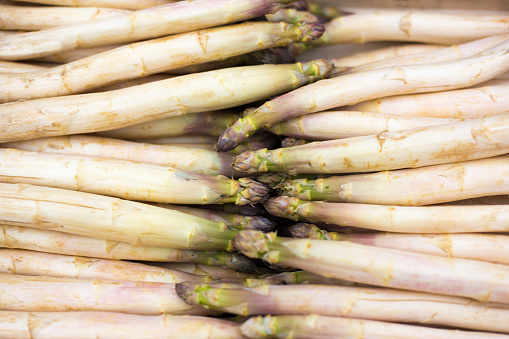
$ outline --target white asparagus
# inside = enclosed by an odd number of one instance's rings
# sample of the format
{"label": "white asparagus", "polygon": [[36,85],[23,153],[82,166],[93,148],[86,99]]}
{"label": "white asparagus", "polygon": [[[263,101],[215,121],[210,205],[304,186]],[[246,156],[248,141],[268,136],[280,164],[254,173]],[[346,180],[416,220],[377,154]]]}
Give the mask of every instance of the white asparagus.
{"label": "white asparagus", "polygon": [[175,2],[175,0],[11,0],[14,1],[20,1],[48,5],[66,6],[85,7],[104,7],[124,9],[131,10],[137,10],[166,4]]}
{"label": "white asparagus", "polygon": [[210,317],[194,316],[178,316],[166,314],[150,316],[129,314],[113,312],[95,312],[91,311],[71,312],[38,312],[0,311],[0,338],[5,339],[17,338],[22,339],[95,339],[99,338],[110,339],[125,339],[133,336],[146,339],[180,339],[184,338],[203,339],[241,339],[245,338],[239,331],[239,325],[233,322]]}
{"label": "white asparagus", "polygon": [[286,23],[252,22],[202,30],[134,43],[43,71],[19,74],[0,74],[0,102],[5,102],[50,97],[84,92],[110,84],[192,65],[215,61],[264,49],[285,46],[293,42],[310,40],[315,27],[322,27],[318,24],[291,25]]}
{"label": "white asparagus", "polygon": [[293,0],[256,0],[252,1],[240,0],[198,0],[190,2],[182,1],[149,8],[114,17],[71,25],[56,27],[33,32],[4,37],[0,37],[0,59],[9,60],[16,60],[34,58],[58,53],[79,48],[91,47],[136,41],[173,34],[188,32],[210,27],[219,26],[233,22],[244,20],[275,12],[285,4],[289,3]]}
{"label": "white asparagus", "polygon": [[[102,131],[119,128],[168,117],[232,107],[263,99],[292,89],[328,75],[332,66],[321,59],[313,62],[281,65],[267,65],[239,67],[182,76],[114,91],[31,100],[0,105],[1,142],[31,139],[41,137]],[[267,81],[271,81],[271,86],[267,86]]]}
{"label": "white asparagus", "polygon": [[131,11],[110,8],[90,7],[77,8],[67,7],[23,6],[4,5],[0,3],[0,11],[2,14],[0,17],[0,29],[5,30],[19,30],[32,31],[49,28],[101,19],[127,14]]}
{"label": "white asparagus", "polygon": [[199,149],[190,149],[186,147],[148,144],[87,135],[71,135],[69,136],[52,137],[0,144],[0,147],[9,148],[15,148],[30,151],[41,152],[79,154],[100,157],[121,159],[170,167],[182,170],[211,175],[221,175],[238,177],[241,173],[230,168],[234,155],[229,153],[219,153],[211,150]]}
{"label": "white asparagus", "polygon": [[173,314],[178,315],[204,315],[218,313],[209,311],[203,308],[189,305],[179,298],[175,291],[174,284],[166,283],[147,282],[92,280],[38,276],[30,276],[0,273],[0,310],[21,311],[106,311],[145,315]]}
{"label": "white asparagus", "polygon": [[24,73],[35,72],[45,70],[48,68],[44,66],[25,63],[6,61],[4,61],[0,60],[0,73]]}
{"label": "white asparagus", "polygon": [[70,278],[77,278],[91,280],[97,279],[117,281],[137,281],[171,283],[177,283],[185,281],[206,282],[212,281],[210,277],[202,276],[155,266],[125,261],[92,258],[54,254],[26,250],[4,249],[0,249],[0,273],[6,273],[22,275],[63,277]]}
{"label": "white asparagus", "polygon": [[114,45],[99,46],[86,48],[82,48],[65,52],[58,53],[37,58],[33,59],[38,61],[55,63],[59,64],[63,64],[72,62],[101,53],[123,46],[125,44],[112,44]]}

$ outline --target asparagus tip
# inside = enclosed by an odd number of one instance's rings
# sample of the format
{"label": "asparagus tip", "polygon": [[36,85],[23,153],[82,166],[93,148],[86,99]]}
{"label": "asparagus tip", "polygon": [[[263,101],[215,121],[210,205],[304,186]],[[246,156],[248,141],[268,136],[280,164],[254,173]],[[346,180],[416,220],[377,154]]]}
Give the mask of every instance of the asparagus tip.
{"label": "asparagus tip", "polygon": [[299,1],[295,1],[287,6],[287,8],[293,8],[297,10],[302,11],[308,10],[308,4],[306,0],[297,0]]}
{"label": "asparagus tip", "polygon": [[230,260],[227,265],[222,265],[234,270],[234,271],[242,273],[249,273],[256,272],[257,268],[255,264],[248,258],[245,256],[241,254],[237,254],[237,255],[232,256]]}
{"label": "asparagus tip", "polygon": [[290,137],[285,137],[281,142],[281,147],[284,148],[296,146],[301,145],[308,143],[309,142],[305,139],[302,139]]}
{"label": "asparagus tip", "polygon": [[252,179],[248,178],[240,178],[239,181],[243,189],[242,189],[238,203],[244,205],[248,204],[252,204],[265,201],[268,199],[270,191],[266,186]]}
{"label": "asparagus tip", "polygon": [[253,166],[252,165],[254,161],[255,156],[255,152],[253,151],[246,151],[235,157],[233,164],[232,163],[232,168],[238,171],[247,172],[249,173]]}
{"label": "asparagus tip", "polygon": [[306,43],[317,39],[321,37],[325,31],[325,30],[324,26],[320,23],[316,22],[303,22],[299,23],[299,24],[304,31],[304,35],[301,39],[302,42],[307,42]]}
{"label": "asparagus tip", "polygon": [[273,222],[266,218],[261,216],[252,216],[246,225],[246,229],[255,230],[257,230],[265,233],[273,230],[275,226]]}
{"label": "asparagus tip", "polygon": [[271,188],[277,188],[278,184],[279,184],[288,178],[288,175],[284,173],[267,173],[265,174],[261,174],[256,177],[256,180]]}
{"label": "asparagus tip", "polygon": [[235,140],[234,140],[225,136],[225,133],[229,131],[229,129],[223,133],[223,134],[218,141],[216,145],[216,151],[221,152],[226,152],[232,150],[239,145],[238,144]]}
{"label": "asparagus tip", "polygon": [[265,209],[272,215],[291,219],[298,220],[298,217],[294,216],[293,211],[293,205],[292,203],[295,198],[284,196],[280,196],[278,197],[269,199],[264,205]]}
{"label": "asparagus tip", "polygon": [[310,238],[311,234],[311,229],[309,224],[305,223],[299,223],[294,225],[289,228],[289,231],[294,238]]}
{"label": "asparagus tip", "polygon": [[233,244],[234,248],[240,251],[247,256],[253,258],[259,258],[269,251],[266,236],[263,232],[251,230],[244,230],[235,235],[233,239]]}
{"label": "asparagus tip", "polygon": [[176,284],[175,287],[176,292],[178,296],[188,304],[192,305],[196,303],[191,300],[191,297],[195,294],[196,286],[200,284],[189,282],[182,282]]}

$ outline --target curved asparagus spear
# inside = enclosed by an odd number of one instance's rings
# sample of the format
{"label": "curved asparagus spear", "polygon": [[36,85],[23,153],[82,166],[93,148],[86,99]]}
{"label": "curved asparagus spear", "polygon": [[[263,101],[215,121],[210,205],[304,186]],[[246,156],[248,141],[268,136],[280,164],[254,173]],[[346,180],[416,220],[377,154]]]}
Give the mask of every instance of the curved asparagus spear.
{"label": "curved asparagus spear", "polygon": [[327,45],[349,43],[363,43],[371,41],[395,41],[422,42],[436,44],[457,44],[497,34],[509,33],[509,29],[504,22],[509,18],[505,15],[492,14],[478,15],[470,15],[417,11],[411,12],[403,10],[399,11],[367,12],[338,17],[329,22],[325,26],[326,30],[324,35],[316,41],[316,45]]}
{"label": "curved asparagus spear", "polygon": [[251,258],[261,258],[271,263],[280,263],[330,277],[354,281],[373,285],[471,298],[485,302],[509,303],[509,268],[505,265],[463,259],[443,257],[364,245],[343,241],[300,239],[278,237],[273,233],[266,234],[256,231],[247,230],[240,232],[234,239],[234,247]]}
{"label": "curved asparagus spear", "polygon": [[264,17],[270,22],[279,22],[281,21],[290,23],[295,24],[302,21],[309,22],[320,22],[319,18],[313,14],[307,11],[298,10],[294,8],[283,8],[272,14],[268,14]]}
{"label": "curved asparagus spear", "polygon": [[[94,6],[125,9],[132,10],[137,10],[166,4],[175,2],[175,0],[30,0],[25,2],[41,4],[52,5],[66,6],[87,7]],[[21,0],[12,0],[15,1],[23,1]]]}
{"label": "curved asparagus spear", "polygon": [[343,241],[349,241],[362,244],[429,254],[443,256],[476,260],[505,264],[509,264],[509,236],[505,235],[485,234],[434,234],[426,233],[420,234],[374,233],[345,234],[334,232],[328,232],[310,224],[300,223],[293,226],[289,229],[293,237],[300,238],[321,239]]}
{"label": "curved asparagus spear", "polygon": [[203,63],[252,52],[262,49],[285,46],[293,42],[308,41],[320,35],[322,25],[315,23],[290,25],[286,23],[253,22],[202,30],[134,43],[43,71],[19,74],[0,74],[0,102],[7,102],[25,99],[34,99],[79,93],[114,83],[195,64]]}
{"label": "curved asparagus spear", "polygon": [[380,231],[408,233],[460,233],[483,232],[507,232],[509,228],[509,205],[478,205],[473,208],[469,206],[456,206],[452,205],[446,206],[421,206],[415,207],[367,204],[338,203],[319,201],[302,201],[297,198],[292,198],[284,196],[269,199],[265,206],[268,212],[276,216],[290,218],[288,219],[310,222],[318,222],[343,226],[351,226]]}
{"label": "curved asparagus spear", "polygon": [[267,102],[237,121],[234,125],[227,129],[219,139],[217,147],[218,151],[227,151],[256,131],[263,128],[268,128],[276,123],[303,115],[376,98],[409,93],[432,92],[467,87],[483,82],[509,71],[509,40],[506,41],[473,57],[449,62],[429,64],[389,67],[363,72],[350,74],[320,81],[285,94]]}
{"label": "curved asparagus spear", "polygon": [[35,186],[23,184],[0,184],[0,223],[8,225],[33,227],[43,229],[53,230],[116,241],[126,242],[135,245],[170,247],[181,249],[225,250],[231,247],[231,240],[236,231],[227,230],[225,224],[204,219],[180,212],[137,202],[99,195],[54,188]]}
{"label": "curved asparagus spear", "polygon": [[188,250],[163,247],[135,246],[127,243],[66,233],[27,227],[0,225],[0,247],[23,249],[49,253],[118,260],[137,260],[155,262],[181,262],[208,265],[221,265],[236,271],[255,271],[252,262],[244,256],[233,252]]}
{"label": "curved asparagus spear", "polygon": [[501,339],[506,338],[506,335],[493,333],[481,332],[460,331],[452,329],[444,329],[416,326],[406,325],[384,322],[314,315],[296,316],[274,316],[269,315],[251,318],[242,324],[240,328],[241,332],[249,338],[283,338],[306,339],[311,337],[317,339],[340,338],[350,338],[360,332],[364,338],[377,339],[389,338],[398,339],[465,339],[486,338]]}
{"label": "curved asparagus spear", "polygon": [[509,113],[505,113],[482,118],[393,132],[385,132],[373,135],[309,143],[304,145],[273,150],[262,149],[255,152],[251,151],[244,152],[235,158],[233,169],[249,173],[264,172],[286,172],[290,174],[307,173],[337,173],[370,172],[409,168],[413,168],[479,159],[509,153]]}
{"label": "curved asparagus spear", "polygon": [[171,339],[191,338],[198,339],[246,339],[239,331],[239,324],[221,319],[199,316],[178,316],[166,314],[150,316],[109,312],[95,312],[91,311],[73,312],[34,312],[0,311],[0,336],[4,338],[28,338],[37,332],[37,339],[63,339],[68,338],[81,339],[104,338],[128,338],[134,335],[148,339],[158,339],[162,338]]}
{"label": "curved asparagus spear", "polygon": [[184,272],[138,263],[124,261],[81,257],[56,254],[43,253],[34,251],[6,249],[0,249],[0,273],[10,273],[24,275],[61,277],[87,279],[98,279],[118,281],[139,281],[169,283],[177,283],[185,281],[202,282],[211,282],[211,277],[196,275]]}
{"label": "curved asparagus spear", "polygon": [[[287,91],[328,75],[332,66],[321,60],[311,62],[283,65],[268,65],[239,67],[182,76],[114,91],[31,100],[0,105],[1,142],[31,139],[42,137],[102,131],[119,128],[168,117],[212,110],[217,110],[236,106],[263,99],[268,96]],[[266,86],[269,81],[272,86]]]}
{"label": "curved asparagus spear", "polygon": [[38,31],[0,38],[0,58],[6,60],[16,60],[34,58],[75,49],[136,41],[179,33],[194,31],[205,28],[223,25],[256,17],[275,12],[293,0],[256,0],[252,1],[238,0],[198,0],[191,2],[177,2],[140,10],[119,16],[79,24],[57,27]]}
{"label": "curved asparagus spear", "polygon": [[[503,321],[509,314],[509,309],[492,304],[477,302],[466,298],[454,297],[384,288],[316,285],[267,285],[251,288],[240,285],[219,286],[189,282],[183,282],[176,285],[177,294],[190,305],[200,305],[210,309],[246,316],[269,314],[276,315],[296,315],[317,314],[327,316],[366,319],[383,321],[440,325],[469,329],[509,333],[509,325]],[[383,312],[374,311],[383,309]]]}
{"label": "curved asparagus spear", "polygon": [[501,195],[509,195],[509,182],[507,178],[507,169],[509,165],[509,155],[503,155],[496,157],[448,164],[428,166],[419,168],[387,171],[365,174],[356,174],[315,179],[289,179],[281,181],[276,187],[279,191],[280,195],[293,196],[303,200],[324,200],[330,202],[346,202],[391,205],[408,205],[413,206],[434,204],[486,196]]}
{"label": "curved asparagus spear", "polygon": [[101,158],[70,154],[57,154],[22,151],[14,149],[0,149],[0,182],[13,183],[21,183],[60,188],[105,195],[131,200],[181,204],[217,204],[223,203],[250,204],[264,201],[268,198],[269,192],[265,186],[249,178],[232,179],[222,176],[212,176],[178,170],[173,168],[148,164],[144,164],[118,159]]}
{"label": "curved asparagus spear", "polygon": [[15,73],[26,73],[40,71],[45,70],[48,68],[40,65],[36,65],[27,63],[16,62],[4,61],[0,61],[0,73],[4,73],[8,74]]}

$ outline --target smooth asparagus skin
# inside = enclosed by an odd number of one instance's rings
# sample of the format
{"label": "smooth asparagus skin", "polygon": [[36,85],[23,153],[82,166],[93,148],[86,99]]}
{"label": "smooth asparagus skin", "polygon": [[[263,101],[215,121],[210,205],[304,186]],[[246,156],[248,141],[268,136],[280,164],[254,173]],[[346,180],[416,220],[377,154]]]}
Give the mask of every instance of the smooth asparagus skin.
{"label": "smooth asparagus skin", "polygon": [[33,312],[11,311],[0,311],[0,338],[6,339],[19,338],[31,338],[36,333],[38,339],[66,339],[71,338],[80,339],[113,338],[117,339],[128,338],[134,335],[148,339],[158,339],[162,338],[171,339],[191,338],[200,339],[241,339],[246,338],[240,333],[238,324],[224,320],[210,317],[196,316],[178,316],[166,314],[149,316],[111,312],[95,312],[91,311],[71,312]]}
{"label": "smooth asparagus skin", "polygon": [[395,339],[429,339],[498,338],[502,339],[508,336],[494,333],[462,331],[414,326],[375,321],[322,316],[317,315],[295,316],[268,316],[251,318],[241,325],[240,329],[243,334],[250,338],[283,338],[306,339],[311,337],[318,339],[336,338],[347,339],[358,337],[359,333],[365,338],[374,339],[394,338]]}
{"label": "smooth asparagus skin", "polygon": [[234,247],[249,257],[261,258],[270,263],[279,263],[334,278],[349,280],[366,284],[432,293],[466,297],[484,302],[509,303],[509,267],[505,265],[455,258],[450,258],[352,243],[345,241],[337,241],[302,239],[278,237],[273,233],[266,234],[256,231],[245,230],[234,237]]}
{"label": "smooth asparagus skin", "polygon": [[509,205],[476,205],[474,209],[472,206],[437,205],[427,206],[402,206],[367,204],[338,203],[321,201],[303,201],[293,197],[279,196],[268,201],[265,206],[268,212],[275,216],[284,217],[294,220],[343,226],[350,226],[379,231],[406,233],[464,233],[487,232],[508,232],[508,221]]}
{"label": "smooth asparagus skin", "polygon": [[373,172],[389,170],[420,167],[479,159],[505,154],[509,149],[509,112],[488,117],[425,127],[410,129],[397,132],[385,132],[373,135],[317,142],[292,147],[270,150],[247,151],[236,157],[233,166],[237,170],[249,173],[264,172],[285,172],[290,174],[309,173],[340,173]]}
{"label": "smooth asparagus skin", "polygon": [[[327,76],[331,71],[331,65],[321,59],[313,62],[279,65],[262,65],[231,68],[176,77],[113,91],[30,100],[0,105],[0,122],[4,119],[1,142],[24,140],[44,137],[110,130],[164,118],[206,111],[223,109],[253,102],[286,91]],[[68,119],[71,111],[74,119]],[[272,86],[266,86],[269,81]]]}
{"label": "smooth asparagus skin", "polygon": [[296,238],[324,239],[328,240],[349,241],[356,243],[368,245],[409,251],[449,257],[470,259],[505,264],[509,264],[509,236],[498,234],[484,234],[480,233],[468,234],[442,234],[424,233],[418,234],[377,232],[373,233],[343,234],[335,232],[329,232],[319,228],[311,224],[300,223],[290,227],[289,232]]}
{"label": "smooth asparagus skin", "polygon": [[247,114],[224,132],[219,139],[217,147],[218,151],[227,151],[259,129],[268,128],[279,122],[307,114],[347,105],[352,105],[362,101],[396,95],[412,93],[433,92],[469,87],[488,80],[509,71],[509,40],[508,40],[472,57],[450,62],[402,66],[394,66],[340,76],[330,79],[326,79],[287,93],[265,103]]}
{"label": "smooth asparagus skin", "polygon": [[348,202],[368,204],[395,205],[407,205],[412,206],[427,205],[488,196],[509,194],[509,183],[506,179],[509,175],[509,155],[502,155],[497,157],[447,164],[429,166],[411,169],[405,169],[364,174],[357,174],[319,178],[315,180],[303,178],[282,180],[277,186],[280,195],[294,196],[302,200],[324,200],[330,202]]}
{"label": "smooth asparagus skin", "polygon": [[25,99],[33,99],[80,93],[111,84],[200,63],[210,62],[263,49],[285,46],[293,42],[307,41],[316,35],[321,25],[316,23],[292,24],[283,23],[255,22],[196,31],[130,44],[50,69],[33,73],[11,74],[0,74],[0,102],[10,102]]}
{"label": "smooth asparagus skin", "polygon": [[239,285],[203,284],[188,282],[183,282],[176,285],[176,290],[179,296],[192,305],[201,305],[210,309],[247,316],[268,314],[275,315],[297,315],[316,314],[328,316],[406,323],[440,325],[475,330],[509,333],[509,326],[503,321],[509,314],[509,308],[492,304],[479,302],[466,298],[454,297],[384,288],[317,285],[312,284],[290,285],[266,285],[249,288]]}
{"label": "smooth asparagus skin", "polygon": [[[174,0],[31,0],[26,2],[49,5],[83,7],[98,6],[112,8],[117,8],[131,10],[136,10],[153,7],[175,2]],[[22,1],[20,0],[12,0],[15,1]]]}
{"label": "smooth asparagus skin", "polygon": [[0,184],[0,223],[7,225],[32,227],[48,230],[55,230],[63,232],[129,243],[135,245],[170,247],[180,249],[222,250],[231,249],[231,239],[238,232],[228,230],[226,224],[197,217],[181,212],[132,201],[99,195],[62,189],[22,184]]}
{"label": "smooth asparagus skin", "polygon": [[243,283],[251,279],[259,280],[261,274],[257,273],[254,264],[249,272],[248,270],[241,271],[218,265],[214,266],[200,264],[184,263],[175,263],[166,262],[164,263],[160,262],[158,263],[150,263],[160,267],[185,272],[192,274],[212,277],[212,278],[223,283]]}
{"label": "smooth asparagus skin", "polygon": [[275,12],[292,0],[257,0],[253,1],[237,0],[233,1],[217,0],[199,0],[191,2],[177,2],[140,10],[119,16],[79,24],[63,26],[12,36],[0,38],[0,58],[6,60],[16,60],[33,58],[85,47],[90,47],[136,41],[179,33],[188,32],[244,20]]}

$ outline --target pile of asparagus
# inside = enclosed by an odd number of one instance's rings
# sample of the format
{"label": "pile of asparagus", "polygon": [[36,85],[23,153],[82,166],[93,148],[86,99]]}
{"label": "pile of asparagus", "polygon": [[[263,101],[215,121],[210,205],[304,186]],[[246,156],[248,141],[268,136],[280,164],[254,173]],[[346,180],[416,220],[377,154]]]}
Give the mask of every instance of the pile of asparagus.
{"label": "pile of asparagus", "polygon": [[[312,2],[289,0],[34,0],[0,2],[0,338],[509,338],[509,212],[509,14],[445,13],[430,11],[346,11]],[[309,52],[319,55],[325,46],[385,42],[389,46],[333,58],[309,59]]]}

